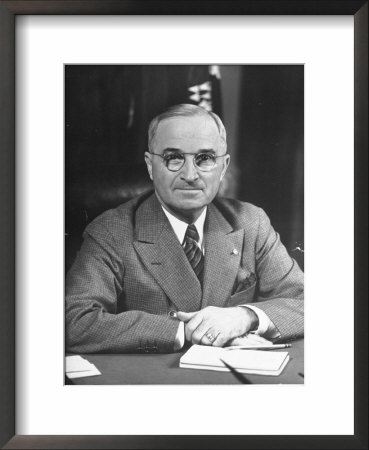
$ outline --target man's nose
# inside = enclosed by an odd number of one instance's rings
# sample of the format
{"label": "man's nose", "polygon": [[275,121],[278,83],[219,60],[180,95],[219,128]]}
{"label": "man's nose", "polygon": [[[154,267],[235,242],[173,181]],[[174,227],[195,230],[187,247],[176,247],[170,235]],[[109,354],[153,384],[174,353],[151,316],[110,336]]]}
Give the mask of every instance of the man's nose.
{"label": "man's nose", "polygon": [[183,166],[181,170],[181,178],[186,181],[188,182],[192,182],[198,179],[199,175],[197,170],[194,164],[193,157],[187,157]]}

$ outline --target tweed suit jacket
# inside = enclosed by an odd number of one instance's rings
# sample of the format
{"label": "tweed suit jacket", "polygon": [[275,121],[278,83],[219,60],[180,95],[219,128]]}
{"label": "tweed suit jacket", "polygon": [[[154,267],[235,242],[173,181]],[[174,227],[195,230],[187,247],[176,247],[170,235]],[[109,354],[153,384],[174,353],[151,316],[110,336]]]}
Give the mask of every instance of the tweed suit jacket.
{"label": "tweed suit jacket", "polygon": [[173,352],[179,322],[169,316],[170,310],[195,311],[208,306],[226,307],[249,303],[253,303],[267,314],[281,334],[280,340],[288,340],[303,335],[303,274],[295,261],[291,259],[263,210],[247,203],[229,199],[218,199],[208,206],[204,229],[205,262],[202,288],[155,194],[149,193],[134,199],[112,210],[105,212],[91,223],[84,232],[84,241],[74,264],[67,275],[66,286],[66,344],[69,351],[84,353],[93,352],[121,353],[128,352]]}

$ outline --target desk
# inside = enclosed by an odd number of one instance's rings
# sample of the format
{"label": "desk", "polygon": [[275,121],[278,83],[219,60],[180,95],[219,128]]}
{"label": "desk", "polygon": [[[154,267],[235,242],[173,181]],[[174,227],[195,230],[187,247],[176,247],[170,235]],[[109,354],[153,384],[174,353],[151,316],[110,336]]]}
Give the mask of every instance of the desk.
{"label": "desk", "polygon": [[[240,384],[233,374],[226,372],[220,372],[197,369],[187,369],[179,368],[179,360],[184,352],[167,354],[98,354],[80,355],[96,366],[103,375],[99,376],[80,378],[69,380],[72,384],[79,385],[127,385],[146,384],[150,385],[163,384]],[[290,360],[281,375],[277,376],[245,375],[252,384],[303,384],[304,380],[298,373],[304,373],[304,340],[299,340],[292,343],[292,347],[288,349]],[[276,351],[287,351],[286,350],[274,350]]]}

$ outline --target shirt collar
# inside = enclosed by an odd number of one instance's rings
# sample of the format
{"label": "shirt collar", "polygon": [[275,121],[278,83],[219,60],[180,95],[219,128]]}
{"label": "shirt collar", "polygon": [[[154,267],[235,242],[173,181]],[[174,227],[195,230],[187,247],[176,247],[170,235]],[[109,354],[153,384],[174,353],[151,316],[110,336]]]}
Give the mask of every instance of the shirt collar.
{"label": "shirt collar", "polygon": [[[161,206],[173,229],[181,245],[182,245],[188,225],[188,223],[180,220],[173,215],[162,206]],[[199,247],[202,248],[204,232],[204,224],[206,216],[207,208],[206,206],[205,208],[199,217],[194,223],[195,226],[199,235]]]}

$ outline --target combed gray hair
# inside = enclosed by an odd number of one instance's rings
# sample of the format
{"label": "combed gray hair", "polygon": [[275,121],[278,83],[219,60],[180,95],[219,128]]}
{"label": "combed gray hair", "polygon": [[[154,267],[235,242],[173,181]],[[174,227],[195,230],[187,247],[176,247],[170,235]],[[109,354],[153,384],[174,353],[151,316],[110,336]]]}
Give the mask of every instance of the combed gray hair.
{"label": "combed gray hair", "polygon": [[208,116],[213,119],[217,126],[222,143],[223,148],[226,150],[227,146],[226,139],[226,131],[224,126],[221,120],[218,115],[199,106],[191,104],[180,104],[178,105],[172,106],[162,113],[154,118],[150,123],[148,130],[148,143],[149,151],[153,151],[153,143],[158,126],[161,121],[174,117]]}

